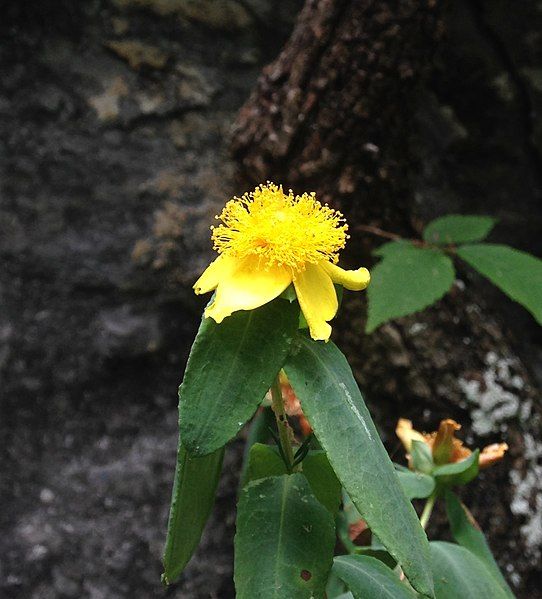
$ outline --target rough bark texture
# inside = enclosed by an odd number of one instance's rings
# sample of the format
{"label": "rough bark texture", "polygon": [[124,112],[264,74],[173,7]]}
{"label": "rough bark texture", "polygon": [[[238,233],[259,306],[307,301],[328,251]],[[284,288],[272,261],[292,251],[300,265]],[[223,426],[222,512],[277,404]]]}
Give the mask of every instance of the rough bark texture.
{"label": "rough bark texture", "polygon": [[363,216],[370,214],[389,218],[389,209],[393,208],[397,223],[406,218],[409,198],[405,178],[409,165],[403,148],[406,119],[411,105],[410,92],[427,64],[440,31],[435,2],[390,2],[327,0],[323,2],[307,2],[300,16],[294,33],[278,59],[265,68],[254,93],[241,111],[234,134],[233,151],[246,176],[257,182],[272,176],[289,185],[317,188],[324,200],[346,205],[363,204]]}
{"label": "rough bark texture", "polygon": [[[502,3],[468,2],[408,2],[330,0],[306,3],[290,39],[278,59],[265,68],[252,95],[240,112],[234,132],[233,151],[240,167],[240,177],[251,182],[271,179],[299,190],[314,189],[322,199],[342,208],[352,225],[369,224],[410,236],[418,234],[424,222],[441,213],[490,213],[502,220],[493,237],[534,253],[540,253],[540,134],[535,108],[540,101],[536,24],[541,20],[534,3],[528,3],[509,20]],[[500,562],[520,597],[541,597],[537,579],[542,538],[541,517],[540,381],[538,368],[540,332],[529,317],[459,264],[459,279],[449,296],[427,311],[384,326],[370,336],[363,336],[364,319],[357,298],[347,302],[339,344],[345,349],[392,450],[396,444],[392,433],[397,416],[411,417],[421,429],[432,430],[441,418],[452,417],[465,424],[463,432],[469,444],[477,446],[503,439],[512,447],[505,462],[480,476],[463,494],[487,534]],[[346,260],[355,263],[370,261],[370,250],[383,240],[354,233]],[[439,517],[430,530],[433,534],[447,534]]]}

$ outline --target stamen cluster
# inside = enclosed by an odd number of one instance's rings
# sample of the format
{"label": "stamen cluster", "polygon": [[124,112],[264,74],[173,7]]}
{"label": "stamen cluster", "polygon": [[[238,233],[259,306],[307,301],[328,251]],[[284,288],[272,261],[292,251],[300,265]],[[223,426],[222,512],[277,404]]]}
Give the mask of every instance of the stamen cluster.
{"label": "stamen cluster", "polygon": [[281,187],[271,183],[267,183],[244,195],[240,198],[235,197],[226,204],[220,215],[216,217],[222,223],[211,229],[214,248],[218,253],[240,258],[255,255],[260,257],[263,268],[268,268],[275,265],[289,267],[294,271],[302,271],[307,263],[316,264],[324,260],[336,263],[338,259],[338,253],[345,245],[348,227],[341,213],[317,201],[313,192],[295,196],[291,190],[286,194]]}

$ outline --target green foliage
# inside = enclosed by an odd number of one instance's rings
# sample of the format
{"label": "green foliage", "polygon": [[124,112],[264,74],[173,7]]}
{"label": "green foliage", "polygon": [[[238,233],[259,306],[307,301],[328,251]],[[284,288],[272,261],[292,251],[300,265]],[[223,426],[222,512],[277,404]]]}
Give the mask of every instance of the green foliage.
{"label": "green foliage", "polygon": [[514,596],[504,578],[493,556],[483,533],[473,520],[471,515],[460,501],[457,496],[448,490],[445,495],[446,499],[446,510],[452,533],[454,538],[458,544],[466,548],[481,560],[505,592],[509,598],[513,598]]}
{"label": "green foliage", "polygon": [[301,473],[261,479],[250,483],[243,489],[238,506],[234,572],[237,599],[253,599],[257,597],[268,599],[282,599],[289,597],[300,599],[323,599],[327,579],[332,563],[335,535],[333,516],[315,499],[308,482]]}
{"label": "green foliage", "polygon": [[486,599],[508,599],[509,596],[498,583],[486,566],[478,557],[463,547],[447,542],[434,541],[430,543],[433,574],[435,586],[436,599],[463,599],[467,598]]}
{"label": "green foliage", "polygon": [[377,548],[372,546],[357,546],[352,553],[358,555],[362,555],[371,557],[381,562],[389,568],[394,569],[397,565],[397,561],[384,549]]}
{"label": "green foliage", "polygon": [[337,477],[330,464],[325,452],[321,451],[311,451],[303,461],[302,464],[303,473],[309,481],[314,494],[319,501],[335,516],[338,512],[341,501],[341,485]]}
{"label": "green foliage", "polygon": [[441,245],[469,243],[482,240],[490,233],[496,223],[496,219],[486,216],[447,215],[436,219],[429,223],[425,228],[423,232],[423,238],[427,243]]}
{"label": "green foliage", "polygon": [[[365,331],[371,332],[385,322],[423,310],[438,300],[451,288],[455,275],[453,263],[446,253],[454,253],[491,281],[512,299],[523,305],[542,325],[542,260],[531,255],[504,245],[481,243],[472,243],[485,239],[496,222],[495,218],[484,216],[446,215],[429,223],[423,231],[424,243],[443,247],[419,247],[406,240],[388,242],[373,253],[383,259],[371,271],[372,280],[368,290],[368,318]],[[455,249],[445,249],[451,245],[460,245]]]}
{"label": "green foliage", "polygon": [[432,472],[434,468],[433,456],[431,450],[427,444],[418,440],[413,440],[410,452],[414,470],[427,474]]}
{"label": "green foliage", "polygon": [[270,430],[273,425],[275,420],[271,408],[266,407],[257,411],[249,427],[244,449],[243,462],[239,485],[241,489],[247,481],[247,471],[249,464],[249,454],[252,447],[257,443],[265,444],[270,439]]}
{"label": "green foliage", "polygon": [[420,472],[402,471],[398,471],[397,474],[398,477],[404,492],[408,499],[423,498],[429,497],[435,488],[435,480],[430,476]]}
{"label": "green foliage", "polygon": [[[449,487],[468,484],[478,473],[479,450],[460,462],[439,464],[448,460],[448,454],[437,457],[426,443],[414,440],[409,451],[412,471],[392,465],[344,356],[332,343],[315,342],[297,328],[303,324],[296,299],[290,295],[251,311],[235,313],[219,324],[204,318],[195,340],[179,393],[180,439],[165,554],[163,581],[168,584],[178,578],[193,553],[212,508],[226,444],[252,416],[273,383],[273,408],[258,412],[248,437],[237,515],[234,575],[238,599],[269,598],[329,598],[407,599],[421,596],[451,599],[470,597],[498,599],[513,598],[484,537]],[[375,253],[383,259],[372,272],[367,330],[371,331],[387,320],[421,310],[443,296],[453,284],[455,273],[448,253],[455,252],[542,321],[542,261],[506,246],[471,243],[485,238],[495,222],[491,218],[451,216],[431,222],[424,232],[425,242],[442,246],[470,243],[456,248],[421,247],[406,241],[387,243]],[[276,377],[283,366],[314,432],[293,450]],[[429,542],[409,500],[428,499],[420,516],[425,528],[435,503],[444,496],[453,537],[459,544]],[[371,543],[360,548],[351,539],[353,525],[358,526],[362,518],[370,529]],[[337,557],[331,574],[337,521],[337,535],[350,555]],[[408,578],[408,582],[397,576],[398,565]],[[271,433],[279,447],[266,444]],[[274,415],[279,436],[273,435]],[[355,542],[369,539],[364,532]]]}
{"label": "green foliage", "polygon": [[284,366],[287,376],[301,402],[304,411],[336,474],[362,516],[380,538],[388,550],[399,562],[414,587],[424,595],[432,596],[432,582],[428,567],[427,540],[412,506],[405,497],[394,469],[364,402],[346,359],[333,343],[317,343],[300,334]]}
{"label": "green foliage", "polygon": [[249,454],[249,458],[247,470],[246,483],[268,477],[275,476],[279,476],[287,473],[287,469],[285,464],[276,447],[272,447],[265,444],[256,443],[251,448]]}
{"label": "green foliage", "polygon": [[528,254],[504,245],[490,244],[475,244],[460,247],[457,251],[458,256],[467,262],[475,269],[486,277],[512,299],[524,306],[534,317],[538,323],[542,325],[542,260]]}
{"label": "green foliage", "polygon": [[404,583],[400,581],[398,575],[380,561],[373,557],[358,555],[340,556],[334,559],[333,571],[345,582],[355,599],[414,599],[418,596]]}
{"label": "green foliage", "polygon": [[366,331],[371,332],[386,321],[422,310],[442,297],[452,286],[455,276],[453,264],[449,257],[437,250],[417,247],[405,242],[390,242],[379,249],[377,255],[384,257],[371,271],[371,283],[368,288],[369,309]]}
{"label": "green foliage", "polygon": [[[316,498],[335,516],[338,511],[341,500],[341,486],[323,450],[310,451],[302,462],[303,474],[307,479]],[[276,447],[256,443],[250,450],[246,481],[247,482],[271,476],[279,476],[288,472],[286,466]]]}
{"label": "green foliage", "polygon": [[237,312],[227,318],[219,325],[211,318],[203,319],[191,351],[182,385],[179,390],[180,432],[185,447],[194,455],[206,455],[225,445],[253,415],[282,365],[289,350],[292,338],[297,330],[299,311],[297,304],[278,299],[255,310]]}
{"label": "green foliage", "polygon": [[165,549],[163,558],[164,572],[162,577],[164,584],[170,584],[178,578],[191,557],[200,540],[203,529],[211,511],[214,501],[221,470],[224,452],[222,448],[209,455],[198,458],[190,456],[180,441],[177,458]]}
{"label": "green foliage", "polygon": [[435,478],[439,486],[444,487],[448,487],[456,485],[465,485],[477,476],[479,469],[479,450],[477,449],[467,458],[458,462],[446,464],[434,468],[432,474]]}

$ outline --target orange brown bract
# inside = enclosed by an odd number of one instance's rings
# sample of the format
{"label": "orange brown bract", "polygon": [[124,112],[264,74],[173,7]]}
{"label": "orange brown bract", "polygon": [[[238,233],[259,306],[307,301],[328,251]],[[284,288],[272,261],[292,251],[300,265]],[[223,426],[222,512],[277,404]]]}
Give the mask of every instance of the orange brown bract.
{"label": "orange brown bract", "polygon": [[307,436],[312,432],[312,428],[309,423],[303,412],[299,401],[285,374],[282,371],[279,376],[282,395],[284,401],[286,413],[290,416],[294,416],[298,418],[300,428],[303,435]]}
{"label": "orange brown bract", "polygon": [[[469,457],[473,451],[463,445],[461,440],[455,437],[455,432],[461,429],[461,425],[451,419],[441,420],[438,431],[430,433],[421,433],[413,429],[412,422],[406,419],[399,419],[396,429],[396,433],[406,450],[410,452],[413,440],[420,441],[428,445],[431,450],[435,465],[459,462]],[[479,458],[479,467],[483,468],[491,465],[501,460],[508,448],[507,443],[495,443],[484,448],[481,452]],[[410,466],[410,459],[408,455]]]}
{"label": "orange brown bract", "polygon": [[285,193],[281,186],[268,183],[241,197],[230,200],[217,218],[221,223],[212,229],[213,248],[220,254],[208,267],[194,285],[195,294],[203,294],[215,290],[214,299],[205,312],[205,316],[212,318],[218,323],[236,311],[254,309],[272,301],[292,284],[313,339],[327,341],[331,333],[329,322],[337,314],[338,302],[334,282],[354,291],[365,289],[371,279],[367,269],[345,270],[337,266],[339,251],[346,245],[348,227],[340,213],[317,201],[313,192],[294,196],[292,191]]}

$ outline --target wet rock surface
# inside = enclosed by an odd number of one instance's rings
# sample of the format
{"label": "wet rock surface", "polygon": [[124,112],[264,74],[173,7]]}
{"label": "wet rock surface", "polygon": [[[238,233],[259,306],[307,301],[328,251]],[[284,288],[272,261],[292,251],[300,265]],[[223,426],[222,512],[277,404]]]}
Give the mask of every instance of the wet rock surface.
{"label": "wet rock surface", "polygon": [[281,11],[274,11],[275,2],[237,3],[199,2],[112,2],[7,4],[0,53],[0,256],[0,374],[1,386],[0,453],[2,476],[0,480],[0,596],[8,598],[86,597],[104,599],[170,596],[189,598],[233,596],[231,549],[239,449],[234,445],[227,459],[214,515],[198,553],[177,586],[167,591],[160,585],[160,564],[175,461],[177,430],[176,392],[202,307],[189,288],[211,255],[208,227],[218,207],[232,192],[232,166],[227,154],[227,136],[234,114],[252,87],[262,64],[280,45],[290,27],[297,2],[281,2]]}

